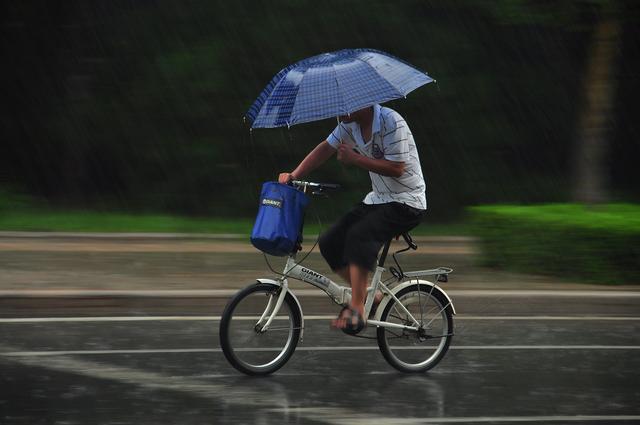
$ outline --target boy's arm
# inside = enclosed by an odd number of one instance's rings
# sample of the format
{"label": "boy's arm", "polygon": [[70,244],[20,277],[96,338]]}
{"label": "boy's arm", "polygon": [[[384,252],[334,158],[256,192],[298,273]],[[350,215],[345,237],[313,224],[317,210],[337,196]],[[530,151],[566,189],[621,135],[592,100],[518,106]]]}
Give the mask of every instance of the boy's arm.
{"label": "boy's arm", "polygon": [[374,159],[355,153],[352,149],[345,145],[338,146],[338,160],[346,164],[352,164],[364,169],[384,176],[399,177],[404,173],[405,166],[405,162],[399,161],[393,161],[385,159]]}
{"label": "boy's arm", "polygon": [[281,173],[279,176],[278,181],[285,184],[292,180],[300,179],[307,175],[312,171],[317,168],[329,159],[337,151],[325,140],[316,146],[301,162],[291,173]]}

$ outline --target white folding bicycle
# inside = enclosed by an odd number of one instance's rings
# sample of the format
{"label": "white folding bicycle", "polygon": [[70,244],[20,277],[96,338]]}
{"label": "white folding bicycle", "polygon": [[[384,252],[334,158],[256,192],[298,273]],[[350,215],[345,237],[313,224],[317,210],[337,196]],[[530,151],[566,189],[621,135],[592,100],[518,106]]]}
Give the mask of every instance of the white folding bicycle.
{"label": "white folding bicycle", "polygon": [[[391,243],[391,239],[384,245],[368,290],[365,306],[365,317],[369,317],[374,305],[375,294],[380,291],[384,296],[367,322],[367,327],[376,327],[376,338],[382,355],[394,367],[403,372],[422,372],[433,368],[446,354],[453,336],[453,317],[456,313],[450,297],[438,286],[438,282],[446,282],[448,274],[454,270],[446,267],[424,270],[403,272],[395,255],[417,247],[406,232],[403,237],[408,247],[392,254],[398,268],[390,267],[392,276],[383,282],[384,265]],[[231,365],[241,372],[251,375],[264,375],[272,373],[280,368],[290,359],[303,335],[304,317],[300,303],[288,285],[289,278],[306,282],[322,290],[336,303],[342,306],[348,305],[351,297],[351,288],[337,284],[328,278],[296,261],[296,253],[292,253],[288,258],[282,274],[278,279],[260,278],[254,283],[241,290],[228,302],[221,318],[219,335],[222,351]],[[321,194],[339,186],[320,183],[293,181],[293,185],[302,191],[313,194]],[[433,282],[420,278],[433,276]]]}

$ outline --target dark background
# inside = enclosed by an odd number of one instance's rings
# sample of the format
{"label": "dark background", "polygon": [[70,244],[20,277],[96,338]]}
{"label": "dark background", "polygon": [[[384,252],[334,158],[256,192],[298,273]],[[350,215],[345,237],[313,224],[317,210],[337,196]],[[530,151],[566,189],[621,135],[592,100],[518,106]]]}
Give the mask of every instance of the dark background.
{"label": "dark background", "polygon": [[[389,104],[407,119],[418,145],[427,182],[431,218],[442,221],[458,217],[466,205],[499,202],[558,202],[571,201],[574,170],[581,159],[576,152],[586,97],[587,73],[596,27],[607,18],[622,28],[613,46],[612,77],[607,83],[615,97],[606,121],[606,149],[602,156],[607,197],[611,201],[640,201],[638,98],[640,91],[639,7],[633,1],[571,1],[561,2],[495,1],[322,1],[91,1],[60,2],[41,1],[5,2],[0,6],[2,106],[0,113],[0,190],[30,194],[55,207],[127,211],[152,211],[204,216],[253,216],[261,182],[294,168],[306,153],[331,132],[336,122],[330,120],[283,129],[249,131],[242,116],[273,75],[288,64],[325,51],[365,47],[387,51],[430,73],[437,81]],[[336,212],[361,198],[371,188],[366,171],[346,168],[334,160],[309,178],[340,183],[347,188],[323,208]]]}

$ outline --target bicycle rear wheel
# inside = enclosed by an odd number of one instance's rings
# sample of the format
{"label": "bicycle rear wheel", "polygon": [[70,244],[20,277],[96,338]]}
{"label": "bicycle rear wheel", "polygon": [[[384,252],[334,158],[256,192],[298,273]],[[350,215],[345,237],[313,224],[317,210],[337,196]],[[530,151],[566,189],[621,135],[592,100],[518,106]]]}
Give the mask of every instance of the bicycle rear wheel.
{"label": "bicycle rear wheel", "polygon": [[453,326],[452,309],[447,299],[440,292],[432,291],[430,286],[416,284],[401,290],[396,296],[399,303],[392,298],[385,308],[381,316],[381,321],[389,322],[409,326],[417,326],[400,304],[405,307],[419,324],[417,331],[378,327],[377,332],[377,337],[380,350],[387,362],[400,371],[412,373],[423,372],[432,368],[445,356],[453,336]]}
{"label": "bicycle rear wheel", "polygon": [[[287,293],[278,313],[266,331],[262,329],[276,303],[281,287],[265,283],[257,283],[242,290],[229,301],[222,315],[220,326],[220,345],[225,356],[232,366],[241,372],[251,375],[264,375],[272,373],[279,369],[289,360],[297,345],[301,330],[301,312],[293,296]],[[259,322],[264,315],[263,321]]]}

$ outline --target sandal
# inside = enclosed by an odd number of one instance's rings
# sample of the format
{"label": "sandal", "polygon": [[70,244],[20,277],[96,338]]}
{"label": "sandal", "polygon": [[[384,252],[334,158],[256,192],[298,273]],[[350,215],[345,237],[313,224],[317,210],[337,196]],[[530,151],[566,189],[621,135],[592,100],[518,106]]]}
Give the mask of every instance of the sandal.
{"label": "sandal", "polygon": [[[366,323],[363,318],[361,314],[356,310],[349,306],[345,306],[340,312],[337,320],[345,320],[345,324],[344,328],[339,328],[335,325],[333,326],[341,330],[345,333],[349,335],[355,335],[362,331],[366,327]],[[356,323],[354,325],[353,321],[354,317],[356,319]],[[345,315],[345,311],[347,311],[351,314]]]}

